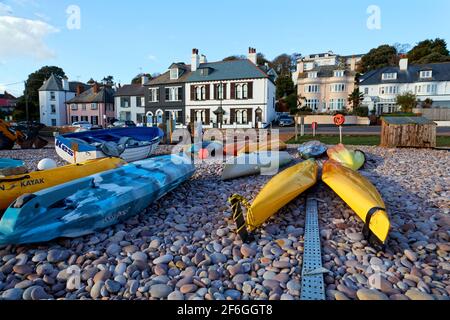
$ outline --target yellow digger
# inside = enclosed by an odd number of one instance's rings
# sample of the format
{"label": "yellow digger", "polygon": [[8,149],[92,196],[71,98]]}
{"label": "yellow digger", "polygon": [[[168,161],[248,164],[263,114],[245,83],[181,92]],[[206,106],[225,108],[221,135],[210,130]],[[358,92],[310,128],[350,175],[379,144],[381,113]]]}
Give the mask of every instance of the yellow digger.
{"label": "yellow digger", "polygon": [[16,142],[22,149],[41,149],[45,147],[48,143],[48,141],[39,136],[39,132],[42,128],[42,125],[37,124],[28,122],[28,123],[18,125],[14,126],[0,119],[0,150],[12,150]]}

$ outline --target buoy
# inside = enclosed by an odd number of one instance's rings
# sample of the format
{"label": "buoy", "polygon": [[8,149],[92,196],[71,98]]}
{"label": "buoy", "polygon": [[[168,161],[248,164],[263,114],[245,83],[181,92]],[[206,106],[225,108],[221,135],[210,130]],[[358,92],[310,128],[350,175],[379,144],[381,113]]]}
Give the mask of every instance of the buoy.
{"label": "buoy", "polygon": [[38,164],[38,170],[41,171],[52,169],[57,167],[57,163],[52,159],[51,159],[45,158],[47,159],[42,159]]}

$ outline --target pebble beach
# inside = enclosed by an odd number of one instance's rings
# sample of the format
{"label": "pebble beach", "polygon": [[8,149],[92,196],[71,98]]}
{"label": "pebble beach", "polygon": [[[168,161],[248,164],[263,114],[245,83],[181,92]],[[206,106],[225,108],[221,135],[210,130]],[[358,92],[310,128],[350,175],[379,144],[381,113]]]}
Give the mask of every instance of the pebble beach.
{"label": "pebble beach", "polygon": [[[164,197],[136,217],[92,235],[73,239],[61,239],[44,244],[20,246],[0,246],[0,299],[15,300],[67,299],[140,300],[296,300],[300,299],[305,219],[305,196],[301,196],[284,208],[255,233],[256,241],[245,245],[236,234],[227,199],[236,192],[252,201],[271,176],[255,176],[224,182],[220,180],[223,164],[207,160],[196,164],[197,171],[192,179]],[[326,298],[330,300],[448,300],[450,296],[450,156],[448,151],[409,149],[385,149],[377,147],[357,147],[366,153],[368,162],[361,171],[379,190],[385,202],[391,219],[392,227],[386,250],[379,253],[369,246],[362,236],[363,223],[346,204],[321,182],[309,194],[318,199],[323,263],[325,270]],[[51,158],[63,165],[52,146],[41,150],[22,150],[0,151],[0,158],[24,159],[31,170],[35,170],[39,159]],[[170,153],[169,146],[160,146],[158,154]],[[290,146],[289,152],[300,162],[295,146]]]}

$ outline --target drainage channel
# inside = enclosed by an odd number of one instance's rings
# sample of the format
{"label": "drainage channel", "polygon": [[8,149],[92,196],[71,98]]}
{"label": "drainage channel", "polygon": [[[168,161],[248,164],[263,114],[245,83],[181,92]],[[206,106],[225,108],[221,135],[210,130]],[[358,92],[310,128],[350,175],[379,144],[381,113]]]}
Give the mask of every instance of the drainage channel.
{"label": "drainage channel", "polygon": [[326,272],[322,265],[322,261],[320,237],[318,217],[318,205],[317,200],[308,196],[306,206],[306,215],[303,262],[302,275],[301,300],[325,300],[325,291],[323,274]]}

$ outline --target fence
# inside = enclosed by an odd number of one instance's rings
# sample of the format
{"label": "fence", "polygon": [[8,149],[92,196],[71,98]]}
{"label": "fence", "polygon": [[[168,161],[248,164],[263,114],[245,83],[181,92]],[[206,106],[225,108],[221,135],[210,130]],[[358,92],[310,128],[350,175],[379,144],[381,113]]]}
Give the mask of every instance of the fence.
{"label": "fence", "polygon": [[413,113],[420,114],[424,117],[430,120],[435,121],[450,121],[450,108],[432,108],[428,109],[420,108],[415,108],[417,109],[413,109]]}

